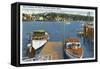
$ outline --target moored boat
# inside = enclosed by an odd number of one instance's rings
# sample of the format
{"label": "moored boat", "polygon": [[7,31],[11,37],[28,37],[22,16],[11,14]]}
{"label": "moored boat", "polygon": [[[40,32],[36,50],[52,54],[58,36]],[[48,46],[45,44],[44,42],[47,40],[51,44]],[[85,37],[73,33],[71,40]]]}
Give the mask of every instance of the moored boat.
{"label": "moored boat", "polygon": [[35,50],[41,47],[48,41],[49,37],[48,33],[46,31],[42,30],[37,30],[31,33],[30,42],[29,44],[32,45],[32,46]]}
{"label": "moored boat", "polygon": [[69,38],[65,40],[65,43],[64,50],[66,54],[69,58],[82,58],[83,56],[83,48],[81,48],[80,41],[78,38]]}
{"label": "moored boat", "polygon": [[[38,30],[34,31],[30,33],[30,41],[28,45],[27,44],[29,57],[31,57],[31,58],[35,56],[36,53],[40,51],[40,47],[41,49],[47,42],[49,38],[49,36],[47,32],[43,30]],[[34,55],[33,56],[33,54],[34,54]]]}

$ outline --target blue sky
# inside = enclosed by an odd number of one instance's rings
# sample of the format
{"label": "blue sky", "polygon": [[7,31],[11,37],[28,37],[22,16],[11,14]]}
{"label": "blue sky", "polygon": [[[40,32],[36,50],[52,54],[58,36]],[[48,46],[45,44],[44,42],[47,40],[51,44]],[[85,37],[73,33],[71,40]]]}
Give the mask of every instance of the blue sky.
{"label": "blue sky", "polygon": [[82,15],[87,16],[87,13],[90,12],[90,16],[94,16],[95,14],[95,10],[88,9],[84,9],[70,8],[64,8],[54,7],[50,7],[36,6],[22,6],[22,12],[25,13],[29,14],[36,13],[34,14],[41,13],[45,13],[45,12],[49,13],[50,12],[61,13],[74,14]]}

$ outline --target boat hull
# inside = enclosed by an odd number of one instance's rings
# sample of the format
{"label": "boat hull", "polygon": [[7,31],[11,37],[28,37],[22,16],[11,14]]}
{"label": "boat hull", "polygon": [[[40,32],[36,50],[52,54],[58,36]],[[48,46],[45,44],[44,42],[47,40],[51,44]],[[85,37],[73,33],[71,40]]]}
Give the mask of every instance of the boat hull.
{"label": "boat hull", "polygon": [[35,50],[41,47],[46,43],[47,43],[47,40],[32,40],[32,46]]}
{"label": "boat hull", "polygon": [[76,55],[70,51],[69,51],[66,49],[64,50],[66,55],[67,55],[68,58],[73,58],[71,59],[76,58],[82,58],[83,56],[83,49],[81,49],[81,53],[77,55]]}

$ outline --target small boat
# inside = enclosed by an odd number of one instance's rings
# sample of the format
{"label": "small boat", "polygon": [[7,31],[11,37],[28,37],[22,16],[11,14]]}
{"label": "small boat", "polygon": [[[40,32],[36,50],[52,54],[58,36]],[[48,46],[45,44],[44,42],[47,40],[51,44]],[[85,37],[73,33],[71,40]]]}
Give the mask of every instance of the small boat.
{"label": "small boat", "polygon": [[28,44],[27,45],[27,54],[29,58],[31,58],[35,57],[36,53],[39,53],[40,52],[42,47],[46,44],[49,38],[49,36],[47,32],[43,30],[37,30],[35,31],[30,33],[30,40]]}
{"label": "small boat", "polygon": [[35,50],[41,47],[46,43],[47,43],[47,42],[49,38],[49,36],[47,32],[43,30],[37,30],[33,32],[31,32],[30,43],[26,46],[32,46]]}
{"label": "small boat", "polygon": [[83,56],[83,48],[81,48],[80,41],[78,38],[69,38],[65,40],[64,50],[66,54],[69,58],[82,58]]}

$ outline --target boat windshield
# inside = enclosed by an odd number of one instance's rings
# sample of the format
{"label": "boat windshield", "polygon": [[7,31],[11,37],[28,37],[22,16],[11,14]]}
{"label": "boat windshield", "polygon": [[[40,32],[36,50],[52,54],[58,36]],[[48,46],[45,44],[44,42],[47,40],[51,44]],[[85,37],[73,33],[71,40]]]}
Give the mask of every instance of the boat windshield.
{"label": "boat windshield", "polygon": [[66,43],[66,47],[69,48],[73,48],[73,46],[77,46],[80,47],[80,43]]}

